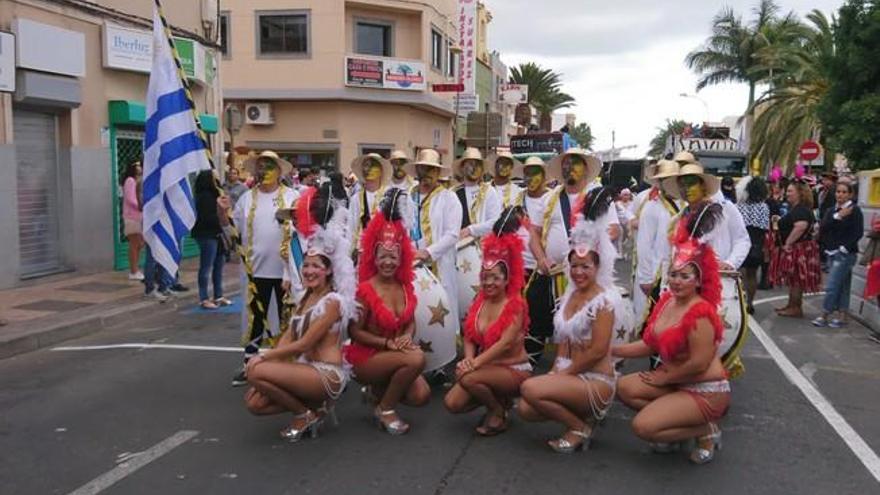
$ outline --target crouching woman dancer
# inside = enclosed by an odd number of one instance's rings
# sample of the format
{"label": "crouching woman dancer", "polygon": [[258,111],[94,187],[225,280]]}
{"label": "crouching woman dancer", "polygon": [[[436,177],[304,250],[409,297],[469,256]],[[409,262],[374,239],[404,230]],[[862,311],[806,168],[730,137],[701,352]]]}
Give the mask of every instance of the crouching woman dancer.
{"label": "crouching woman dancer", "polygon": [[578,221],[571,233],[571,249],[568,255],[570,269],[568,287],[560,302],[554,318],[554,340],[557,345],[556,359],[549,374],[528,379],[521,386],[521,399],[518,409],[519,416],[528,421],[543,421],[552,420],[563,424],[567,430],[560,438],[546,442],[553,451],[567,454],[588,448],[595,429],[610,409],[616,388],[616,378],[610,351],[615,314],[613,302],[606,291],[613,288],[613,268],[616,252],[608,235],[588,217],[578,214]]}
{"label": "crouching woman dancer", "polygon": [[352,365],[354,378],[365,387],[365,400],[373,408],[373,415],[380,428],[392,435],[405,434],[411,427],[396,414],[395,408],[400,402],[412,406],[424,406],[430,399],[430,387],[421,375],[425,366],[425,357],[419,346],[413,342],[415,309],[417,301],[413,285],[414,275],[413,268],[414,252],[411,241],[402,222],[401,208],[407,201],[405,192],[397,187],[388,190],[380,205],[380,211],[369,223],[361,239],[360,259],[358,269],[359,283],[356,294],[361,313],[350,331],[352,343],[344,348],[345,360]]}
{"label": "crouching woman dancer", "polygon": [[690,461],[699,464],[710,462],[721,445],[721,433],[717,423],[727,411],[730,401],[730,387],[725,370],[717,353],[724,329],[716,311],[722,297],[718,263],[712,247],[699,241],[700,233],[708,231],[718,215],[707,206],[700,214],[691,216],[691,220],[680,224],[674,239],[674,257],[668,273],[669,289],[662,294],[645,327],[641,341],[613,348],[614,356],[629,358],[659,354],[662,364],[656,370],[630,374],[620,379],[618,387],[620,400],[638,412],[631,424],[636,435],[652,444],[654,451],[666,452],[679,442],[696,438],[696,448],[691,452]]}
{"label": "crouching woman dancer", "polygon": [[486,408],[486,414],[475,431],[482,436],[494,436],[508,428],[508,413],[523,381],[529,377],[532,370],[525,348],[525,332],[528,327],[528,307],[522,295],[524,272],[522,255],[523,242],[516,234],[523,211],[518,207],[509,207],[503,211],[490,234],[483,240],[483,258],[480,275],[481,289],[468,312],[464,328],[464,357],[456,366],[456,382],[444,398],[445,407],[452,413],[464,413],[481,406]]}
{"label": "crouching woman dancer", "polygon": [[307,434],[316,437],[328,413],[332,413],[332,404],[342,393],[349,378],[343,367],[341,345],[347,325],[353,312],[354,269],[349,254],[350,250],[345,229],[346,211],[338,193],[345,191],[337,179],[323,185],[320,190],[310,189],[298,200],[295,214],[298,232],[305,240],[305,252],[301,272],[305,293],[290,321],[290,325],[276,347],[248,361],[247,375],[251,388],[245,396],[247,407],[254,415],[275,414],[287,411],[294,413],[293,422],[280,432],[282,438],[295,443]]}

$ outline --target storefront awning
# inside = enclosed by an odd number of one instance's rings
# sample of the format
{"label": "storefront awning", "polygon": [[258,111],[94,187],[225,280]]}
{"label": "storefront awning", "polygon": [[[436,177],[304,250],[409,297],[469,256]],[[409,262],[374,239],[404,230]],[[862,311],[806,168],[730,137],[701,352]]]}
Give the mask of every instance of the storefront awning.
{"label": "storefront awning", "polygon": [[[141,126],[145,125],[146,117],[146,111],[145,104],[139,101],[117,100],[109,101],[109,123],[112,125],[124,125]],[[217,133],[219,129],[219,120],[216,115],[203,113],[198,115],[203,129],[206,133],[212,134]]]}

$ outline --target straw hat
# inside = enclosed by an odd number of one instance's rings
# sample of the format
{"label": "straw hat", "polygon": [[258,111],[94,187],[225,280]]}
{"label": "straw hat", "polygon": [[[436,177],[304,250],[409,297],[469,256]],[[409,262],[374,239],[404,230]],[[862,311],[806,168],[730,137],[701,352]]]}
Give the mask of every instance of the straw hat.
{"label": "straw hat", "polygon": [[521,176],[523,164],[520,160],[516,159],[510,151],[501,151],[489,155],[486,162],[492,170],[488,171],[494,175],[495,169],[495,165],[499,159],[509,159],[513,164],[511,175],[513,177]]}
{"label": "straw hat", "polygon": [[420,165],[433,167],[448,171],[448,168],[440,162],[440,155],[438,151],[430,148],[426,148],[419,151],[414,162],[407,162],[405,166],[405,171],[412,177],[417,177],[416,171],[416,167]]}
{"label": "straw hat", "polygon": [[678,162],[671,160],[659,160],[653,167],[653,171],[651,176],[646,178],[647,182],[653,185],[657,185],[664,179],[672,177],[673,178],[678,176],[680,166]]}
{"label": "straw hat", "polygon": [[279,155],[273,151],[266,150],[255,156],[250,157],[244,162],[243,166],[251,176],[255,176],[257,172],[257,165],[260,160],[265,159],[269,159],[275,162],[277,166],[281,169],[281,175],[288,175],[293,169],[293,165],[289,162],[279,157]]}
{"label": "straw hat", "polygon": [[545,181],[557,180],[559,179],[558,175],[555,170],[549,169],[547,164],[538,156],[529,156],[523,164],[522,167],[523,175],[525,180],[525,169],[531,167],[539,167],[544,170],[545,177]]}
{"label": "straw hat", "polygon": [[391,152],[389,157],[389,161],[398,160],[402,160],[406,162],[410,161],[407,155],[403,150],[396,149]]}
{"label": "straw hat", "polygon": [[703,166],[698,163],[686,163],[680,167],[677,175],[661,179],[661,186],[667,194],[675,198],[681,199],[681,195],[678,187],[677,180],[680,177],[691,175],[697,176],[701,178],[706,189],[706,196],[710,197],[719,191],[721,182],[719,178],[705,172]]}
{"label": "straw hat", "polygon": [[391,163],[380,155],[375,153],[369,153],[355,158],[351,163],[351,170],[359,182],[364,183],[364,165],[371,161],[376,161],[382,166],[382,176],[380,182],[383,185],[387,184],[391,179],[392,169]]}
{"label": "straw hat", "polygon": [[453,174],[457,176],[463,176],[462,165],[467,160],[475,160],[481,163],[485,172],[486,162],[478,148],[471,147],[467,147],[461,157],[453,162]]}
{"label": "straw hat", "polygon": [[602,162],[596,157],[585,150],[578,148],[570,148],[552,159],[549,163],[550,170],[562,177],[562,162],[566,157],[575,156],[581,157],[587,165],[586,182],[591,183],[601,174],[603,166]]}
{"label": "straw hat", "polygon": [[673,159],[675,161],[682,165],[689,163],[699,163],[695,156],[691,152],[687,151],[681,151],[676,153]]}

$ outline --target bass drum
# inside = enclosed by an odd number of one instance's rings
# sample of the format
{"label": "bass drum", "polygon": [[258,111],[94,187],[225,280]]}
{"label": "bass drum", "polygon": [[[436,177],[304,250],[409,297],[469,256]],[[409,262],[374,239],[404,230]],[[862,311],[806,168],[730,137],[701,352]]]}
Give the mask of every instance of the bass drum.
{"label": "bass drum", "polygon": [[466,315],[479,290],[480,281],[479,276],[481,268],[482,257],[478,242],[475,238],[471,237],[459,241],[457,245],[456,270],[458,293],[458,315]]}
{"label": "bass drum", "polygon": [[441,368],[455,359],[456,355],[456,331],[458,324],[449,310],[450,304],[446,293],[436,276],[426,267],[419,265],[414,268],[415,277],[414,286],[418,300],[414,315],[415,323],[414,341],[421,347],[425,355],[426,363],[425,371],[433,371]]}
{"label": "bass drum", "polygon": [[[615,318],[612,330],[611,346],[618,346],[630,343],[636,340],[636,327],[633,303],[629,293],[626,289],[616,286],[606,292],[612,303]],[[622,358],[613,358],[613,363],[616,364],[623,360]]]}
{"label": "bass drum", "polygon": [[719,315],[724,329],[723,336],[719,351],[725,368],[729,370],[732,376],[736,376],[742,373],[743,367],[739,355],[748,333],[748,317],[740,272],[721,272],[722,300],[719,309]]}

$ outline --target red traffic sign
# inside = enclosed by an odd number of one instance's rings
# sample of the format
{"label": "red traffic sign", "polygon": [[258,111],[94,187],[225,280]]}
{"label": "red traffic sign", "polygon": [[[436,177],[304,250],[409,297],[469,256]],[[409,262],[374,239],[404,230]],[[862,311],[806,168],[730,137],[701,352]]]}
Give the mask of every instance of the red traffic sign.
{"label": "red traffic sign", "polygon": [[464,83],[452,83],[450,84],[432,84],[432,92],[464,92]]}
{"label": "red traffic sign", "polygon": [[803,143],[799,149],[799,156],[802,160],[807,162],[812,161],[816,159],[821,155],[822,149],[820,145],[814,141],[808,140]]}

